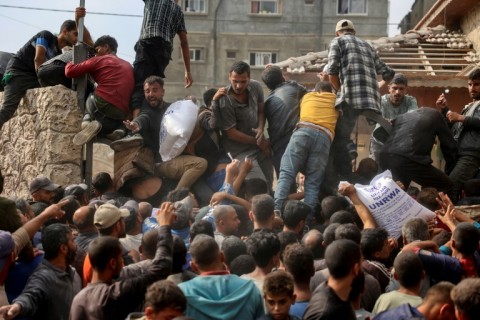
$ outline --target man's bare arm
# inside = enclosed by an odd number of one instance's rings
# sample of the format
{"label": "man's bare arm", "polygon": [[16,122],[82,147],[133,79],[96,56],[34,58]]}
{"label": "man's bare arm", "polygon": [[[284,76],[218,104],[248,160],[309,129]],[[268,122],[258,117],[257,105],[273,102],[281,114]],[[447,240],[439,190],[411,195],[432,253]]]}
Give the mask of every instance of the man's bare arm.
{"label": "man's bare arm", "polygon": [[191,86],[193,82],[191,73],[190,64],[190,54],[188,40],[186,31],[179,31],[178,34],[180,41],[182,56],[185,68],[185,88],[187,88]]}

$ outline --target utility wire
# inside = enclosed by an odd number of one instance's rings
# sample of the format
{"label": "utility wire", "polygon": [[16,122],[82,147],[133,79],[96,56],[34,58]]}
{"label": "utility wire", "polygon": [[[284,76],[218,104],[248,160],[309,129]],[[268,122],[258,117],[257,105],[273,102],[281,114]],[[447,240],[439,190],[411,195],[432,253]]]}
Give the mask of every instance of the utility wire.
{"label": "utility wire", "polygon": [[[35,7],[19,6],[5,5],[0,4],[0,7],[18,9],[33,10],[42,11],[57,12],[72,13],[72,10],[58,9],[41,8]],[[112,13],[104,12],[94,12],[88,11],[87,14],[111,16],[128,17],[143,18],[143,15],[125,14]],[[249,20],[237,20],[217,19],[218,22],[231,22],[250,23],[253,21]],[[400,23],[385,23],[369,23],[369,25],[382,25],[380,26],[389,25],[397,25]],[[311,24],[314,22],[308,22],[290,21],[286,23],[293,24]],[[262,20],[264,21],[257,21],[260,23],[279,23],[275,20],[269,21]],[[206,18],[201,21],[212,21],[215,19],[210,18]],[[189,13],[185,14],[185,18],[188,19]],[[196,16],[192,14],[192,17]]]}

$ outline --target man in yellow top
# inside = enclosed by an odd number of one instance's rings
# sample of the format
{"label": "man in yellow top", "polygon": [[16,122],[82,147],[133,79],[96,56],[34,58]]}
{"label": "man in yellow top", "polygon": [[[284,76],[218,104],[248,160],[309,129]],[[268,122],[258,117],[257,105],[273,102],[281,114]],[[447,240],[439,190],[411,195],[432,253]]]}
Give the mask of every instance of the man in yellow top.
{"label": "man in yellow top", "polygon": [[336,123],[338,118],[338,112],[335,108],[336,95],[332,92],[332,88],[330,82],[318,82],[315,88],[315,92],[306,93],[300,105],[300,119],[292,136],[281,161],[280,168],[280,173],[275,194],[275,209],[281,210],[283,203],[287,198],[290,192],[290,187],[295,181],[296,174],[300,171],[305,175],[305,196],[304,201],[311,207],[312,215],[318,204],[318,195],[320,187],[324,177],[325,170],[328,160],[330,148],[334,135]]}

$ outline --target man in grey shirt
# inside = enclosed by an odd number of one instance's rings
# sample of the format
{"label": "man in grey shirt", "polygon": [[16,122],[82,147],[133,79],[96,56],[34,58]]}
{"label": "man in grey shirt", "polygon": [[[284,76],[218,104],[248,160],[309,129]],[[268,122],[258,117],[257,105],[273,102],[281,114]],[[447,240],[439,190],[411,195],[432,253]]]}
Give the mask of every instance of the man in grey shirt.
{"label": "man in grey shirt", "polygon": [[238,160],[244,161],[246,157],[253,160],[253,167],[245,179],[256,178],[260,178],[267,182],[268,188],[271,189],[273,180],[273,168],[272,164],[270,144],[263,134],[265,121],[264,110],[264,99],[263,90],[259,82],[250,79],[250,66],[244,62],[240,61],[234,63],[231,68],[229,74],[230,85],[220,88],[213,98],[212,105],[217,121],[217,127],[223,131],[223,145],[225,150]]}

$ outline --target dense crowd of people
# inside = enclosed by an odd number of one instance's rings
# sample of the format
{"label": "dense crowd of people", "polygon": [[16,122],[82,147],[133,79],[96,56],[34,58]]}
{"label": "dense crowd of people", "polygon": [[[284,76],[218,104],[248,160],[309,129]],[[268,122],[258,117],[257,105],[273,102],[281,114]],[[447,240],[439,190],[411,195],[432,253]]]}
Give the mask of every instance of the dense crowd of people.
{"label": "dense crowd of people", "polygon": [[[407,95],[408,79],[383,63],[370,45],[355,35],[355,27],[350,20],[339,20],[329,50],[328,62],[315,88],[309,92],[303,85],[285,78],[280,68],[270,64],[262,73],[262,80],[270,92],[265,98],[261,83],[250,78],[250,65],[239,60],[228,71],[229,86],[206,90],[190,138],[180,153],[167,159],[160,152],[166,134],[163,127],[173,105],[165,101],[164,72],[171,57],[173,37],[179,35],[185,68],[185,87],[192,84],[187,36],[182,9],[172,0],[145,0],[145,13],[133,67],[115,55],[119,43],[111,36],[102,36],[93,42],[87,30],[85,42],[93,47],[94,56],[81,63],[73,63],[68,52],[61,54],[60,48],[76,43],[76,21],[65,21],[58,37],[45,30],[37,34],[11,59],[4,78],[5,93],[0,115],[0,127],[11,118],[26,90],[44,83],[51,85],[88,74],[95,84],[87,100],[81,131],[72,140],[80,146],[97,137],[108,138],[115,153],[114,175],[104,172],[96,173],[90,186],[80,183],[61,187],[42,174],[29,182],[30,197],[0,198],[0,317],[7,319],[285,319],[449,319],[471,320],[480,318],[480,223],[456,206],[480,204],[480,153],[480,68],[469,74],[468,89],[472,101],[459,114],[449,110],[445,95],[440,95],[433,108],[418,108],[415,97]],[[412,218],[404,223],[397,238],[379,224],[353,184],[368,185],[377,174],[389,168],[396,183],[421,205],[435,213],[435,219]],[[353,171],[351,161],[358,156],[350,135],[359,115],[376,124],[370,144],[371,155]],[[444,171],[432,166],[431,149],[438,140],[446,163]],[[76,20],[85,16],[85,10],[77,7]],[[196,103],[196,97],[188,96],[181,103]],[[0,194],[5,180],[0,172]],[[382,87],[388,88],[388,94],[379,94]],[[421,189],[409,185],[413,180]]]}

